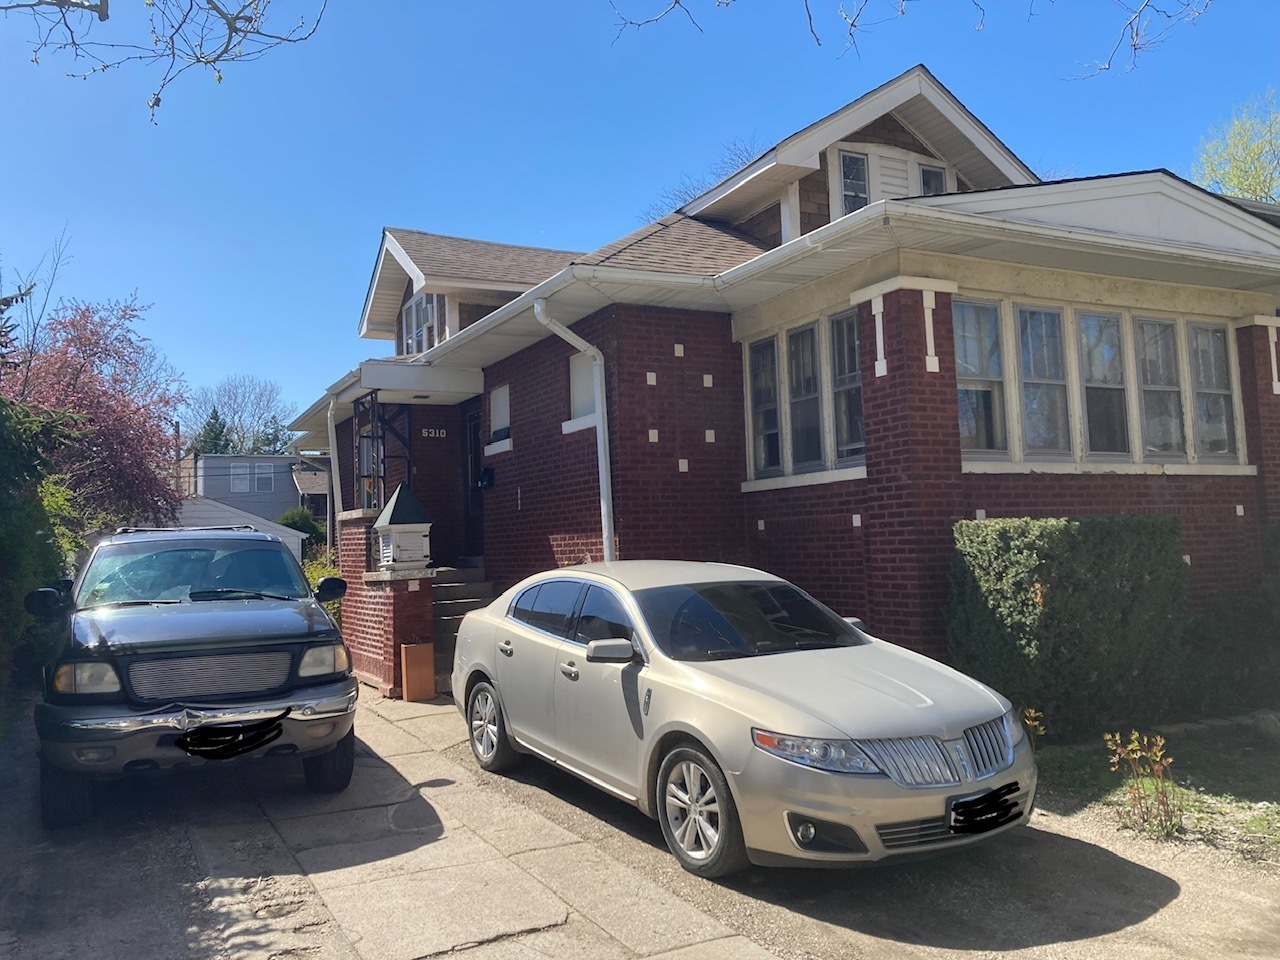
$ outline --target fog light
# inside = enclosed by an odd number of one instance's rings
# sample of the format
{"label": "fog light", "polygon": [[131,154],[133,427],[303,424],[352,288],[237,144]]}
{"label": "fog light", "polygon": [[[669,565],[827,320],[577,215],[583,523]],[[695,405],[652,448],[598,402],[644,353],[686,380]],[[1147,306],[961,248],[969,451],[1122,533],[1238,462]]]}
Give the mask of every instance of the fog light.
{"label": "fog light", "polygon": [[93,747],[75,748],[75,753],[76,757],[80,762],[93,764],[106,762],[112,758],[115,754],[115,747]]}
{"label": "fog light", "polygon": [[810,843],[814,838],[816,834],[816,828],[811,822],[804,822],[797,827],[796,831],[796,835],[799,842],[806,844]]}
{"label": "fog light", "polygon": [[308,736],[314,739],[320,739],[330,734],[335,729],[335,723],[331,722],[325,723],[309,723],[304,725],[303,728]]}

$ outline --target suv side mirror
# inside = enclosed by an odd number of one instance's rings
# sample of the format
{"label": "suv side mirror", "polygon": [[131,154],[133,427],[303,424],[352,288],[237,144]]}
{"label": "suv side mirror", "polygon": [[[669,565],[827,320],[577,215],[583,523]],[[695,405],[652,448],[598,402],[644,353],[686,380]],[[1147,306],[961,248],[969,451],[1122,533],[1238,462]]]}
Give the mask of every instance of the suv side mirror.
{"label": "suv side mirror", "polygon": [[63,613],[67,600],[66,596],[56,588],[43,588],[28,593],[24,598],[24,608],[31,615],[37,618],[46,620],[55,619]]}
{"label": "suv side mirror", "polygon": [[75,581],[71,578],[62,578],[55,581],[56,587],[60,592],[69,595],[71,592]]}
{"label": "suv side mirror", "polygon": [[343,598],[347,590],[347,584],[344,579],[337,577],[323,577],[317,583],[314,590],[316,600],[322,603],[332,602]]}

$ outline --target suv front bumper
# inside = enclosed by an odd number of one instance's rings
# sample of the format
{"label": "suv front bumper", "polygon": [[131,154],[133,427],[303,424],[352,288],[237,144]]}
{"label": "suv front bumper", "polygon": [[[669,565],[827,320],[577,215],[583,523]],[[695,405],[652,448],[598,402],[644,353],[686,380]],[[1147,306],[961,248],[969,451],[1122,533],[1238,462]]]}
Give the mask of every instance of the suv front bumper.
{"label": "suv front bumper", "polygon": [[338,682],[297,690],[285,697],[238,704],[169,704],[155,710],[143,710],[124,704],[81,706],[41,703],[35,706],[35,719],[42,755],[52,764],[67,771],[113,775],[132,771],[202,764],[209,761],[184,749],[177,742],[192,731],[211,725],[257,725],[290,711],[280,722],[281,734],[244,755],[290,754],[301,755],[324,753],[352,730],[359,685],[353,676]]}

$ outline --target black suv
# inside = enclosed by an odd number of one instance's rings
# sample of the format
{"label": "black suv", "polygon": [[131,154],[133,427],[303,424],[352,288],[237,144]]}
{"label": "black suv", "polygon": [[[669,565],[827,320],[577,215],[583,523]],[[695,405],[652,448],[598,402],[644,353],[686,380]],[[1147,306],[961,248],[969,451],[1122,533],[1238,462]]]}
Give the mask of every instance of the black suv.
{"label": "black suv", "polygon": [[337,792],[349,785],[354,763],[354,714],[358,688],[343,639],[321,603],[343,597],[347,584],[338,578],[324,578],[313,593],[294,557],[276,536],[241,528],[123,529],[99,542],[68,591],[41,589],[25,597],[29,613],[65,623],[55,659],[44,670],[44,699],[34,711],[41,752],[41,817],[48,827],[77,823],[92,814],[91,779],[252,756],[301,756],[307,784],[314,791]]}

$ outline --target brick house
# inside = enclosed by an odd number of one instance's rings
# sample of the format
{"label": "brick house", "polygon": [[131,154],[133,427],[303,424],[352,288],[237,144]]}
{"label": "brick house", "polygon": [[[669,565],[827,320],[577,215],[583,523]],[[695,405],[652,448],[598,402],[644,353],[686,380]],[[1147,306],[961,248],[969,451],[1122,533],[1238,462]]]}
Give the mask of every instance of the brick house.
{"label": "brick house", "polygon": [[680,210],[590,254],[516,247],[385,229],[360,324],[361,336],[395,341],[395,357],[368,361],[337,382],[292,424],[304,449],[329,451],[335,483],[350,637],[361,674],[389,692],[400,686],[394,651],[405,630],[436,631],[439,672],[446,675],[452,649],[430,604],[457,602],[440,585],[408,589],[434,571],[377,571],[368,528],[390,491],[405,481],[432,514],[431,552],[440,569],[482,569],[497,590],[534,571],[587,558],[683,558],[747,562],[793,580],[841,613],[862,615],[873,632],[938,657],[946,654],[942,619],[955,520],[987,516],[1146,512],[1180,516],[1196,597],[1256,584],[1263,522],[1280,519],[1280,384],[1276,347],[1280,290],[1280,208],[1216,197],[1164,170],[1043,183],[923,67],[916,67],[785,140]]}

